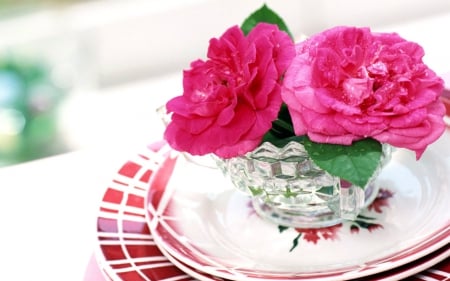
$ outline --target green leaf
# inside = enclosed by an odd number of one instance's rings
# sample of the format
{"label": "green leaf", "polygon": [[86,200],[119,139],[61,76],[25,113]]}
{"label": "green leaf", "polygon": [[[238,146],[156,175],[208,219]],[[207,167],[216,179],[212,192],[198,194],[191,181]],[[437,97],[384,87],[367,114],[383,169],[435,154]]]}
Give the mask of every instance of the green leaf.
{"label": "green leaf", "polygon": [[286,188],[286,190],[283,195],[287,198],[294,197],[299,193],[295,192],[292,192],[290,188]]}
{"label": "green leaf", "polygon": [[263,193],[263,189],[256,187],[248,186],[248,188],[251,192],[253,196],[257,196],[262,194]]}
{"label": "green leaf", "polygon": [[269,142],[279,148],[283,147],[287,144],[292,141],[296,141],[297,142],[302,143],[304,136],[297,136],[295,135],[290,114],[286,104],[283,103],[278,114],[277,119],[272,122],[272,126],[270,130],[264,135],[261,144],[265,142]]}
{"label": "green leaf", "polygon": [[285,31],[292,39],[293,37],[287,26],[284,21],[279,15],[269,8],[264,4],[261,8],[257,10],[253,13],[247,18],[245,20],[241,26],[242,31],[247,35],[258,23],[263,22],[269,23],[277,25],[279,29]]}
{"label": "green leaf", "polygon": [[317,143],[313,142],[306,137],[304,141],[305,148],[312,159],[319,167],[327,171],[332,175],[337,176],[358,186],[364,188],[367,183],[375,171],[381,159],[382,147],[378,141],[369,138],[355,142],[351,146]]}
{"label": "green leaf", "polygon": [[289,229],[289,227],[281,225],[278,225],[279,232],[281,233],[288,229]]}
{"label": "green leaf", "polygon": [[300,237],[301,239],[302,233],[299,233],[293,241],[292,246],[289,251],[290,252],[292,252],[298,245],[299,241]]}

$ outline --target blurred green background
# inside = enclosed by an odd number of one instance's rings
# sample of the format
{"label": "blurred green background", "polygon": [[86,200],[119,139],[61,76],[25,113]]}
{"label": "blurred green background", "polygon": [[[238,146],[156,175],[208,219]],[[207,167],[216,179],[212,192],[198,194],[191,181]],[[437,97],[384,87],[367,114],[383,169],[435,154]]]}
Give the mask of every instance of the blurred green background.
{"label": "blurred green background", "polygon": [[[69,93],[70,88],[55,80],[54,61],[39,51],[35,53],[28,51],[34,49],[33,42],[24,48],[23,42],[13,42],[8,45],[7,38],[4,37],[1,43],[0,56],[0,167],[15,164],[65,152],[69,150],[60,137],[58,129],[58,110],[61,103]],[[10,33],[14,33],[13,27],[7,25],[8,21],[22,18],[39,11],[51,8],[61,8],[70,4],[83,1],[75,0],[41,1],[29,1],[0,0],[0,25]]]}
{"label": "blurred green background", "polygon": [[58,105],[66,94],[64,89],[58,87],[52,82],[50,69],[45,61],[31,61],[21,57],[15,57],[4,53],[0,58],[0,166],[10,165],[43,157],[65,151],[64,145],[60,140],[58,135],[57,116]]}

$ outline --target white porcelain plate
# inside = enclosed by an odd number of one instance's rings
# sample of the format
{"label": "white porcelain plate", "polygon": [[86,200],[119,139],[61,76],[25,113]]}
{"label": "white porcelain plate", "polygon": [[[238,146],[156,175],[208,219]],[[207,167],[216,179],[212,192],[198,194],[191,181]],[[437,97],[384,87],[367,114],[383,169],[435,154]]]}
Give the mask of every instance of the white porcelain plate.
{"label": "white porcelain plate", "polygon": [[405,150],[398,150],[379,177],[383,187],[378,198],[354,221],[319,230],[286,228],[269,223],[258,217],[251,207],[249,198],[238,192],[226,181],[218,170],[199,166],[179,156],[175,167],[164,165],[152,176],[146,200],[148,224],[156,244],[179,262],[208,274],[232,280],[322,280],[359,278],[397,268],[450,244],[450,139],[447,132],[439,141],[430,146],[419,161],[415,161],[415,155]]}

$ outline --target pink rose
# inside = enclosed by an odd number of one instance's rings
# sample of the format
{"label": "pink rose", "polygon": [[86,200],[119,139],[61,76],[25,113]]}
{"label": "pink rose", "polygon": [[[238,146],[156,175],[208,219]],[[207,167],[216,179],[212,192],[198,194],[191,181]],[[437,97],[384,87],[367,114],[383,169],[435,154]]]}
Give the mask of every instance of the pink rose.
{"label": "pink rose", "polygon": [[406,41],[396,34],[372,33],[369,28],[336,27],[313,36],[307,40],[296,45],[296,56],[285,74],[282,96],[290,111],[296,135],[308,135],[314,142],[350,145],[353,141],[369,137],[394,146],[414,150],[418,159],[428,145],[438,139],[445,130],[444,118],[445,108],[439,97],[443,89],[443,80],[422,62],[424,51],[418,44]]}
{"label": "pink rose", "polygon": [[194,61],[191,65],[191,69],[184,72],[183,86],[184,90],[183,95],[174,98],[166,104],[167,111],[172,113],[172,119],[165,131],[165,138],[174,149],[188,152],[193,155],[201,155],[212,153],[224,158],[228,158],[243,154],[256,148],[260,143],[264,135],[271,127],[272,121],[276,118],[282,103],[280,79],[295,54],[294,43],[286,33],[279,30],[276,25],[259,23],[246,37],[238,26],[229,28],[219,39],[211,39],[206,61],[200,60]]}

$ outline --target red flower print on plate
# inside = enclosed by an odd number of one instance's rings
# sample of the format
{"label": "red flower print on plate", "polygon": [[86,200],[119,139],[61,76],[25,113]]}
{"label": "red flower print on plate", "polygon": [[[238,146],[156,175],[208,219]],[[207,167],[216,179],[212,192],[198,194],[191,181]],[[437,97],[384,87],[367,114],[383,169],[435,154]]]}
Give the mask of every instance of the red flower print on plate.
{"label": "red flower print on plate", "polygon": [[[383,213],[383,208],[389,207],[389,199],[394,196],[393,192],[387,189],[380,189],[378,194],[374,201],[368,206],[365,215],[360,214],[354,221],[345,221],[342,223],[332,226],[321,228],[295,228],[295,231],[299,234],[292,240],[292,246],[289,251],[293,251],[298,245],[300,240],[303,240],[309,243],[317,244],[321,239],[334,241],[339,239],[339,233],[344,227],[348,227],[348,228],[352,234],[359,234],[361,229],[367,229],[370,233],[383,228],[382,224],[378,223],[376,217],[371,216],[371,214],[376,213],[380,214]],[[280,233],[290,228],[288,227],[278,226]]]}

